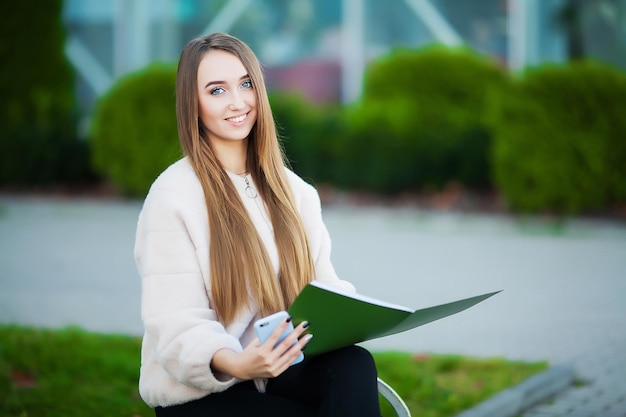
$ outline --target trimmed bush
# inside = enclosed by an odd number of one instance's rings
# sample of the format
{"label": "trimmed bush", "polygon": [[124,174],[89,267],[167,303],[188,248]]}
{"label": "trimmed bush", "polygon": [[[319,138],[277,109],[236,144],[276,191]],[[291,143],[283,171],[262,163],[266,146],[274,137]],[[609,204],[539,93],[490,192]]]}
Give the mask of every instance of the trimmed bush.
{"label": "trimmed bush", "polygon": [[97,102],[91,127],[91,142],[94,168],[121,191],[133,196],[144,197],[155,178],[170,164],[181,157],[181,153],[178,138],[175,108],[175,88],[176,66],[157,63],[123,77]]}
{"label": "trimmed bush", "polygon": [[[339,152],[342,162],[338,169],[337,183],[345,189],[362,189],[376,192],[393,194],[416,187],[417,178],[424,178],[422,174],[428,159],[420,150],[421,144],[418,137],[407,135],[406,128],[407,120],[411,119],[414,113],[412,103],[406,99],[397,99],[392,101],[382,102],[372,102],[346,109],[346,118],[349,131],[347,138],[339,143]],[[417,155],[420,155],[421,163],[417,163]]]}
{"label": "trimmed bush", "polygon": [[339,159],[336,147],[339,138],[345,134],[341,108],[335,105],[314,105],[299,94],[295,93],[274,92],[270,93],[270,100],[279,135],[286,155],[294,171],[312,183],[331,183],[335,181],[336,169]]}
{"label": "trimmed bush", "polygon": [[61,18],[62,0],[39,1],[26,0],[18,2],[0,2],[0,37],[4,40],[0,45],[0,89],[2,97],[0,104],[0,184],[20,185],[80,181],[91,178],[87,145],[76,137],[76,127],[74,89],[74,73],[64,53],[65,34]]}
{"label": "trimmed bush", "polygon": [[347,116],[351,134],[342,144],[343,150],[342,156],[347,158],[341,178],[345,185],[390,192],[397,192],[409,189],[437,189],[449,182],[458,182],[475,189],[490,187],[489,149],[491,142],[491,134],[486,119],[488,103],[494,93],[503,88],[508,81],[505,71],[491,60],[464,49],[455,49],[436,46],[420,50],[398,49],[370,63],[365,71],[363,96],[361,101],[348,110]]}
{"label": "trimmed bush", "polygon": [[559,214],[571,214],[603,208],[613,204],[626,202],[626,109],[626,74],[606,65],[593,62],[579,62],[558,66],[544,66],[528,70],[497,107],[495,116],[497,137],[494,145],[493,160],[496,181],[508,205],[515,210],[530,212],[548,211]]}

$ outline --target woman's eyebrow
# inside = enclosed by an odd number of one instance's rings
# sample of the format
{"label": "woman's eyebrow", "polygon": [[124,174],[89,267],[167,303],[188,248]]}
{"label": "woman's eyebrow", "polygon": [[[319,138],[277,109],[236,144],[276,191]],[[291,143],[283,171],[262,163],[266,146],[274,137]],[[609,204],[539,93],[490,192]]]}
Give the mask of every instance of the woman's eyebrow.
{"label": "woman's eyebrow", "polygon": [[[206,89],[207,88],[213,85],[226,84],[226,81],[218,80],[214,81],[211,81],[206,84],[204,88]],[[249,74],[245,74],[239,78],[239,81],[242,81],[250,78]]]}

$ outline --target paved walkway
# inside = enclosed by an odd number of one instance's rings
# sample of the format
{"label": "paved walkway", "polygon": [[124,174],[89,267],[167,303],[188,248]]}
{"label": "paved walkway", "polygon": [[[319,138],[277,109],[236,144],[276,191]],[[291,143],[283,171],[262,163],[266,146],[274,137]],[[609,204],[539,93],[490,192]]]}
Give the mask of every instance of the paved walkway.
{"label": "paved walkway", "polygon": [[[516,221],[506,218],[393,209],[325,207],[325,220],[333,238],[333,259],[339,275],[355,283],[361,293],[411,307],[419,308],[496,290],[501,293],[467,311],[411,331],[366,343],[371,349],[395,349],[414,352],[455,353],[486,357],[496,356],[527,361],[548,360],[552,364],[572,364],[584,385],[566,391],[555,401],[529,409],[523,417],[548,416],[626,416],[626,224],[576,220],[557,226],[537,220]],[[0,321],[56,327],[74,324],[93,331],[141,334],[142,329],[139,315],[140,285],[132,255],[135,223],[141,204],[137,202],[20,198],[0,197]]]}

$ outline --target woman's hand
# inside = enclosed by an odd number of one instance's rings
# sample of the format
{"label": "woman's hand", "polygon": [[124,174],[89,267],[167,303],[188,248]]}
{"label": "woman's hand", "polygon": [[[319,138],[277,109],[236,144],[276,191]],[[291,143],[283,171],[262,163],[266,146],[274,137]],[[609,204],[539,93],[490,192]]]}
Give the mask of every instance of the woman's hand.
{"label": "woman's hand", "polygon": [[275,377],[283,373],[298,357],[312,336],[308,334],[299,338],[308,326],[307,322],[300,323],[290,334],[276,346],[277,342],[290,323],[286,320],[277,326],[268,338],[262,345],[257,337],[239,354],[227,349],[220,350],[215,353],[211,364],[212,368],[242,380],[257,378],[268,378]]}

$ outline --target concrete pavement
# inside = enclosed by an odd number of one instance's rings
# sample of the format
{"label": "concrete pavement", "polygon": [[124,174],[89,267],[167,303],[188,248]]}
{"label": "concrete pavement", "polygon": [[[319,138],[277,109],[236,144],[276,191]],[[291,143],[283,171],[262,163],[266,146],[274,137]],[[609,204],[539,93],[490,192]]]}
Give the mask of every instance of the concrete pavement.
{"label": "concrete pavement", "polygon": [[[398,304],[419,308],[497,290],[504,291],[467,311],[411,331],[366,343],[373,350],[392,349],[416,352],[451,353],[532,361],[547,360],[553,365],[570,364],[584,385],[564,391],[558,400],[533,407],[522,416],[626,416],[626,244],[626,223],[574,220],[557,225],[537,219],[517,220],[501,217],[430,212],[405,209],[361,208],[331,205],[323,210],[334,243],[333,258],[338,275],[355,283],[361,293]],[[56,327],[74,324],[93,331],[142,334],[139,312],[140,284],[132,255],[135,225],[141,203],[136,201],[0,197],[0,321]]]}

